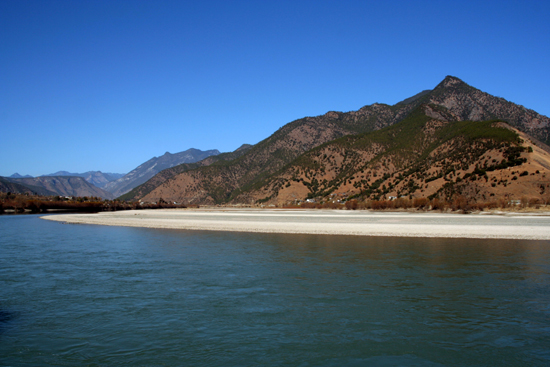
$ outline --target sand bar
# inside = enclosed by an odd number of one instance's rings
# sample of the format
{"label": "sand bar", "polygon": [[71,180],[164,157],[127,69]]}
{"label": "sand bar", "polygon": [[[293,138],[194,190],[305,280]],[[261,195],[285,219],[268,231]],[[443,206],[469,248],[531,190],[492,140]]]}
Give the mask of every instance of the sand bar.
{"label": "sand bar", "polygon": [[550,240],[550,215],[522,215],[516,214],[498,215],[472,214],[468,215],[436,213],[383,212],[328,210],[287,210],[241,209],[208,210],[203,209],[167,209],[163,210],[144,210],[109,212],[93,214],[72,214],[50,215],[41,218],[65,223],[174,229],[277,233],[321,234],[373,236],[412,237],[480,238]]}

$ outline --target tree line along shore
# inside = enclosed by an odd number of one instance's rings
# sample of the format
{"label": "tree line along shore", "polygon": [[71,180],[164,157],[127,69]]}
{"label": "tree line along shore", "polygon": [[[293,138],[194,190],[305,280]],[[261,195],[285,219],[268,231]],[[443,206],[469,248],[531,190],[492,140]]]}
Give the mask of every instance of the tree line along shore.
{"label": "tree line along shore", "polygon": [[107,211],[146,209],[179,208],[184,208],[187,206],[171,204],[162,200],[155,204],[151,203],[129,202],[118,200],[105,200],[98,197],[79,197],[57,196],[44,196],[25,194],[8,193],[0,193],[0,214],[35,213],[42,213],[55,211],[80,212],[89,213]]}
{"label": "tree line along shore", "polygon": [[367,210],[376,210],[411,209],[421,211],[469,212],[500,209],[509,210],[527,209],[532,210],[542,210],[546,211],[550,210],[550,201],[543,198],[530,198],[524,197],[520,199],[499,198],[488,201],[477,201],[460,195],[456,195],[450,200],[444,200],[437,198],[398,198],[391,200],[360,200],[352,199],[343,203],[325,202],[307,202],[285,205],[284,208],[328,209]]}
{"label": "tree line along shore", "polygon": [[[492,210],[511,210],[550,211],[550,202],[543,199],[523,198],[516,200],[501,198],[484,202],[474,201],[462,196],[457,196],[449,201],[433,198],[398,198],[391,200],[361,200],[353,199],[338,203],[332,202],[302,202],[280,206],[268,205],[253,205],[250,207],[266,208],[307,209],[360,210],[405,210],[455,212],[465,213]],[[109,211],[180,208],[198,208],[198,205],[188,205],[169,203],[162,199],[155,203],[147,203],[136,201],[128,202],[117,199],[111,200],[105,200],[98,197],[79,197],[45,196],[9,193],[0,193],[0,214],[35,213],[42,213],[59,211],[91,213]]]}

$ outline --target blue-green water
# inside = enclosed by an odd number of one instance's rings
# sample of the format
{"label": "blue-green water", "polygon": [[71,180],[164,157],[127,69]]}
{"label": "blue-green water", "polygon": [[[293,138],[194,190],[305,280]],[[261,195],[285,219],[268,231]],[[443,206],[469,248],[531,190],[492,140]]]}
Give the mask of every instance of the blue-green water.
{"label": "blue-green water", "polygon": [[550,366],[550,241],[423,239],[256,234],[145,229],[62,224],[41,220],[36,216],[1,216],[0,227],[0,366],[52,365],[59,366],[257,366]]}

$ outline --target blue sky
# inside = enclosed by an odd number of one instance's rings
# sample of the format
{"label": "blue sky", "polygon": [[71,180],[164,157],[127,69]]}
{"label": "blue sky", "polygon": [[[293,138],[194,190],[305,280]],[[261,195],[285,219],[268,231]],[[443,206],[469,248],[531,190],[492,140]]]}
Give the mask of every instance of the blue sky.
{"label": "blue sky", "polygon": [[23,174],[39,175],[63,170],[81,172],[92,170],[126,173],[152,157],[193,148],[232,151],[244,143],[257,143],[290,121],[306,116],[316,116],[331,110],[350,111],[375,102],[393,104],[423,90],[435,87],[446,75],[456,76],[475,87],[550,116],[550,1],[283,1],[160,1],[73,1],[0,0],[0,125],[2,130],[0,175]]}

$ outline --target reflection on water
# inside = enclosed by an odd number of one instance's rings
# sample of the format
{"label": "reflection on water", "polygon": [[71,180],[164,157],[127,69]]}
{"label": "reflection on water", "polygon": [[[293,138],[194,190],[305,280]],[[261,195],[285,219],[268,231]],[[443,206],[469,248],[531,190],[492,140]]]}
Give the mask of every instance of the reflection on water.
{"label": "reflection on water", "polygon": [[542,241],[380,238],[179,231],[74,225],[39,220],[36,216],[0,217],[0,364],[15,365],[221,365],[403,366],[547,366],[550,361],[550,242]]}

